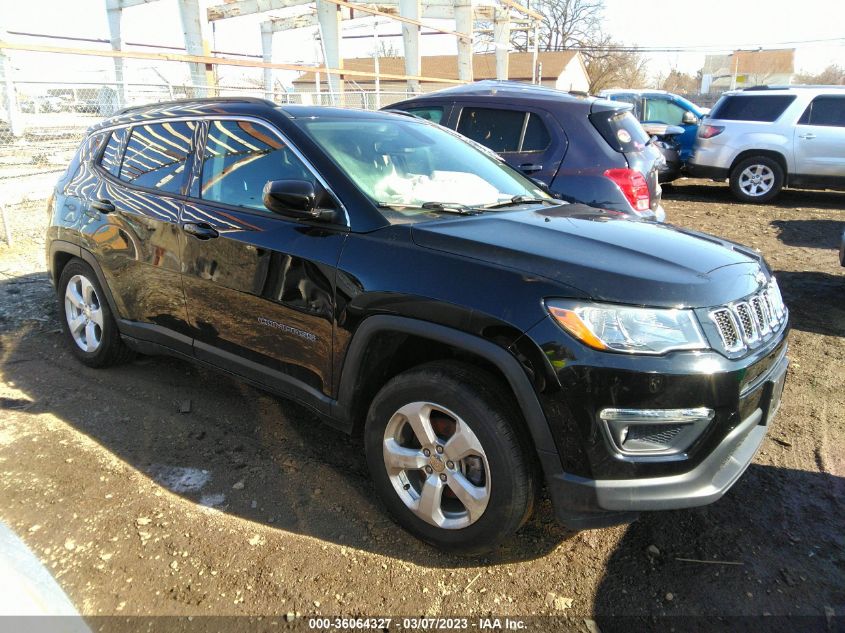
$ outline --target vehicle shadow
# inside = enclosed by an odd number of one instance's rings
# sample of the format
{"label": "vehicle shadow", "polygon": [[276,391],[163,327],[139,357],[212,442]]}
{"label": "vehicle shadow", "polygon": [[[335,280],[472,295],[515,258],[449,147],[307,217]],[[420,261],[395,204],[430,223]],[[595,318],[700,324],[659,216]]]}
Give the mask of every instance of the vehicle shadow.
{"label": "vehicle shadow", "polygon": [[[50,413],[88,436],[124,462],[185,499],[267,526],[431,567],[458,567],[529,560],[544,556],[573,534],[555,523],[549,501],[543,501],[531,521],[512,539],[484,558],[464,558],[444,554],[416,540],[394,523],[376,497],[367,472],[362,441],[326,426],[306,408],[268,394],[221,373],[172,358],[142,356],[126,365],[98,371],[84,366],[72,356],[58,330],[59,318],[53,293],[43,274],[0,281],[0,331],[6,344],[0,351],[0,368],[4,379],[26,394],[30,402],[0,401],[0,410],[26,407],[29,414]],[[39,313],[39,321],[27,320],[25,313]],[[23,299],[18,288],[28,289]]]}
{"label": "vehicle shadow", "polygon": [[[825,472],[811,472],[753,464],[738,482],[718,503],[698,509],[644,514],[630,526],[609,558],[595,596],[594,615],[602,633],[661,630],[688,631],[831,631],[831,616],[845,625],[845,533],[840,529],[845,522],[845,479]],[[766,613],[775,616],[761,623],[760,617]]]}
{"label": "vehicle shadow", "polygon": [[845,337],[845,274],[838,275],[814,271],[781,271],[775,272],[785,303],[789,307],[792,327],[799,330],[833,336]]}
{"label": "vehicle shadow", "polygon": [[779,229],[778,239],[787,246],[827,249],[832,249],[837,252],[832,253],[831,261],[837,261],[837,256],[842,234],[845,229],[845,220],[839,221],[820,219],[810,219],[806,220],[773,220],[770,225]]}
{"label": "vehicle shadow", "polygon": [[[734,197],[726,183],[695,179],[684,179],[672,183],[665,191],[665,196],[668,200],[701,201],[734,204],[739,205],[743,204]],[[784,189],[773,201],[767,202],[766,206],[786,209],[821,208],[841,209],[845,208],[845,192],[820,190]],[[749,204],[750,209],[758,205]]]}

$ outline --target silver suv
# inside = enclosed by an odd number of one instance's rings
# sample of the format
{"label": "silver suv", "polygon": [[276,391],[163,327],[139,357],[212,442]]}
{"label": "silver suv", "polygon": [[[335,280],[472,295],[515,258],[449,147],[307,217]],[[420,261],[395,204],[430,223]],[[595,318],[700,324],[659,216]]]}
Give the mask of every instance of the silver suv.
{"label": "silver suv", "polygon": [[699,128],[696,146],[687,167],[691,176],[719,180],[729,179],[732,192],[741,201],[761,203],[773,199],[784,186],[823,189],[845,189],[845,86],[793,86],[789,87],[758,87],[724,93]]}

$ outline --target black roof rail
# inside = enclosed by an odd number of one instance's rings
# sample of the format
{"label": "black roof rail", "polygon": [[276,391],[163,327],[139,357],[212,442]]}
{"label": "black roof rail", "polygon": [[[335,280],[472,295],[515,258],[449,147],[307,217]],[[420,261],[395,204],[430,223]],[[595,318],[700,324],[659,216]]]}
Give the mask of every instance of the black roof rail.
{"label": "black roof rail", "polygon": [[223,102],[226,103],[247,103],[272,107],[277,107],[277,104],[269,100],[257,97],[223,96],[225,97],[203,97],[179,99],[157,102],[153,102],[140,105],[127,107],[116,112],[113,116],[120,116],[130,112],[155,107],[162,107],[208,103],[210,104]]}

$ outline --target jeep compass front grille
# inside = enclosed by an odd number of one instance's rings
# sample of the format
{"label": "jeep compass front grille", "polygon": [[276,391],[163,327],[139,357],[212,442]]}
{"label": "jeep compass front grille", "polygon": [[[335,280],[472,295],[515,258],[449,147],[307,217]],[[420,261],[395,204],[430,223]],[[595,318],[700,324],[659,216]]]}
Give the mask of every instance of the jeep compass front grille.
{"label": "jeep compass front grille", "polygon": [[765,288],[749,298],[711,310],[708,314],[716,327],[725,350],[729,353],[735,353],[755,348],[772,338],[781,328],[787,317],[787,310],[783,302],[776,280],[772,278]]}

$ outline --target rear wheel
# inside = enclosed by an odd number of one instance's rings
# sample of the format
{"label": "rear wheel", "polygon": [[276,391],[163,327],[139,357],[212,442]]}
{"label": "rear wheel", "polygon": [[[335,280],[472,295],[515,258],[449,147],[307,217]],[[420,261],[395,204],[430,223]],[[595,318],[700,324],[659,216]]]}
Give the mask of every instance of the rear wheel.
{"label": "rear wheel", "polygon": [[775,159],[765,156],[756,156],[744,160],[735,165],[730,174],[730,187],[735,196],[743,202],[762,203],[769,201],[778,195],[783,187],[784,179],[784,172],[782,167]]}
{"label": "rear wheel", "polygon": [[527,445],[511,406],[501,395],[502,389],[490,375],[469,365],[445,362],[428,364],[401,374],[387,383],[372,401],[365,430],[365,443],[368,464],[379,496],[399,523],[417,537],[442,549],[460,554],[476,554],[490,550],[518,529],[531,513],[536,489]]}
{"label": "rear wheel", "polygon": [[92,268],[82,260],[74,259],[67,264],[61,274],[58,286],[58,299],[62,330],[69,343],[72,353],[85,364],[92,367],[104,367],[129,361],[135,355],[122,341],[104,293]]}

